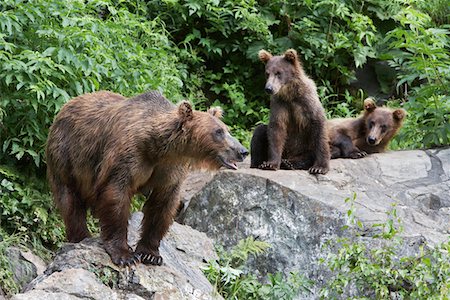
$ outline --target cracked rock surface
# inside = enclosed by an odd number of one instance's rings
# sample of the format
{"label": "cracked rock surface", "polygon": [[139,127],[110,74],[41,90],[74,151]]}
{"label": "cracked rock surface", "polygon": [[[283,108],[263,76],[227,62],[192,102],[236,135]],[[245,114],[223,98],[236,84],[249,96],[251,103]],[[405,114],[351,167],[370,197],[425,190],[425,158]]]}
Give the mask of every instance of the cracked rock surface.
{"label": "cracked rock surface", "polygon": [[[104,250],[98,238],[91,238],[75,244],[68,243],[59,250],[53,261],[47,268],[44,273],[36,278],[26,287],[22,293],[14,295],[11,299],[16,300],[40,299],[71,300],[81,299],[102,300],[124,299],[129,300],[156,299],[223,299],[213,294],[213,288],[203,275],[200,267],[204,265],[204,261],[217,258],[211,240],[203,233],[196,231],[189,227],[174,223],[169,232],[162,242],[160,250],[164,259],[163,266],[148,266],[141,264],[127,268],[121,268],[112,264],[109,256]],[[138,228],[142,218],[142,213],[134,213],[130,221],[129,228],[129,245],[137,244]]]}
{"label": "cracked rock surface", "polygon": [[392,210],[394,203],[397,215],[401,218],[407,243],[401,251],[406,254],[425,241],[431,246],[447,240],[450,232],[450,148],[429,150],[395,151],[379,154],[373,154],[361,159],[336,159],[331,161],[330,171],[325,175],[312,176],[306,171],[268,171],[252,169],[243,163],[238,171],[221,171],[190,199],[190,205],[185,213],[184,222],[189,225],[228,247],[236,244],[239,240],[251,235],[270,243],[272,247],[267,255],[256,260],[252,266],[262,273],[281,271],[303,271],[316,279],[321,276],[316,263],[321,254],[320,249],[324,241],[343,234],[341,228],[347,223],[346,214],[351,206],[343,200],[357,195],[354,205],[356,218],[364,224],[365,236],[369,237],[375,233],[372,225],[385,222],[388,217],[387,212]]}

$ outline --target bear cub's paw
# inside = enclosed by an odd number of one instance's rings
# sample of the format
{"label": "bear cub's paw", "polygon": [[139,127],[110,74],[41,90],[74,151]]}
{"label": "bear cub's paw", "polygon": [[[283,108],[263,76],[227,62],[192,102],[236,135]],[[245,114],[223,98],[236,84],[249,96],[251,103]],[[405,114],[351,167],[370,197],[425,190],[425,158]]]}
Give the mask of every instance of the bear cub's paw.
{"label": "bear cub's paw", "polygon": [[266,170],[276,170],[280,168],[276,167],[276,164],[274,163],[268,162],[264,162],[258,166],[259,169]]}
{"label": "bear cub's paw", "polygon": [[351,157],[349,158],[356,159],[362,158],[366,156],[367,156],[367,152],[363,151],[354,151],[352,152],[351,152],[349,156]]}
{"label": "bear cub's paw", "polygon": [[315,166],[313,166],[308,170],[310,174],[326,174],[329,170],[329,168],[327,167]]}

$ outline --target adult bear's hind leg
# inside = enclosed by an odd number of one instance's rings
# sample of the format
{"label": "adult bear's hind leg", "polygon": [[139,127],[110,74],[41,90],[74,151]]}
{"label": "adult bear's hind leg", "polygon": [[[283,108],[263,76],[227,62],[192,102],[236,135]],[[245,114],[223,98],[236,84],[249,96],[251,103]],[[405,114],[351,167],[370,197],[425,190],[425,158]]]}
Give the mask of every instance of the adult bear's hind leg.
{"label": "adult bear's hind leg", "polygon": [[103,241],[105,249],[111,257],[114,264],[121,266],[126,266],[134,264],[138,261],[137,260],[131,250],[127,243],[127,229],[130,212],[131,193],[124,191],[119,187],[120,185],[109,184],[100,195],[95,206],[95,215],[100,219],[101,233],[101,237]]}
{"label": "adult bear's hind leg", "polygon": [[78,195],[65,185],[61,184],[55,184],[51,182],[54,201],[63,219],[66,230],[66,237],[68,241],[74,243],[79,242],[86,238],[91,236],[86,224],[87,209],[85,201],[81,199]]}

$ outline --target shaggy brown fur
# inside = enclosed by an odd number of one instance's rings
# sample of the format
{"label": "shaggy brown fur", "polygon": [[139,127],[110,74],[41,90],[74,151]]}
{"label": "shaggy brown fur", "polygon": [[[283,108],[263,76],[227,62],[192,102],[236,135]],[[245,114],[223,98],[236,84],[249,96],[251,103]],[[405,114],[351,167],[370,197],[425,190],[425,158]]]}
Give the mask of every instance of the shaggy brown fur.
{"label": "shaggy brown fur", "polygon": [[359,118],[332,119],[327,121],[327,127],[332,158],[361,158],[369,154],[383,152],[385,151],[389,143],[401,127],[407,113],[402,109],[393,109],[382,107],[377,107],[373,99],[367,98],[364,102],[364,112]]}
{"label": "shaggy brown fur", "polygon": [[291,49],[280,56],[273,56],[265,50],[259,51],[259,59],[266,64],[265,70],[267,79],[265,89],[271,95],[270,108],[270,118],[269,125],[260,125],[255,129],[251,143],[251,167],[269,170],[276,170],[280,168],[291,169],[308,169],[311,174],[324,174],[328,172],[330,156],[327,135],[325,131],[325,113],[317,94],[315,82],[305,74],[295,50]]}
{"label": "shaggy brown fur", "polygon": [[[171,103],[158,92],[150,92],[128,99],[112,92],[102,91],[76,97],[67,103],[61,110],[50,129],[47,147],[48,176],[56,204],[65,222],[67,238],[70,242],[78,242],[90,235],[86,223],[87,208],[100,220],[101,236],[106,250],[110,255],[114,263],[120,265],[130,265],[139,260],[144,263],[159,265],[163,262],[159,252],[160,242],[171,224],[179,206],[180,186],[190,168],[208,167],[215,170],[223,166],[233,169],[237,169],[235,162],[242,161],[248,152],[239,142],[230,135],[225,125],[219,119],[222,111],[217,108],[211,109],[209,113],[194,111],[189,103],[184,101],[177,106]],[[142,227],[142,236],[134,254],[127,244],[127,224],[129,216],[131,196],[140,192],[147,196]]]}

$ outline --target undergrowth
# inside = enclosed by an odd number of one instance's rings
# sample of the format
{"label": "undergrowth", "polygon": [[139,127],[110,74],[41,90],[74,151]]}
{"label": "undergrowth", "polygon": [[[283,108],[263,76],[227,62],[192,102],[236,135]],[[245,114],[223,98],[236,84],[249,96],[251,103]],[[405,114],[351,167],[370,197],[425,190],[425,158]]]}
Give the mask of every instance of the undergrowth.
{"label": "undergrowth", "polygon": [[256,256],[265,253],[270,246],[267,242],[255,240],[252,236],[240,241],[230,251],[226,251],[221,247],[217,248],[220,259],[217,261],[210,261],[203,271],[210,282],[214,285],[216,292],[226,299],[246,299],[250,300],[263,299],[271,299],[276,300],[280,299],[287,300],[292,299],[301,292],[309,291],[311,282],[297,272],[291,272],[287,278],[280,272],[273,274],[268,274],[265,283],[261,283],[254,274],[244,271],[246,263],[250,256]]}
{"label": "undergrowth", "polygon": [[244,271],[246,262],[250,255],[263,255],[271,245],[261,241],[256,241],[250,237],[241,241],[228,252],[220,248],[218,261],[211,261],[204,270],[205,275],[215,287],[217,292],[226,299],[294,299],[302,294],[303,298],[338,299],[450,299],[450,240],[434,247],[424,244],[420,245],[417,254],[410,256],[401,256],[399,249],[406,241],[400,234],[403,230],[403,226],[394,206],[387,214],[387,218],[385,222],[372,225],[371,229],[375,234],[368,240],[363,238],[360,233],[364,225],[357,219],[355,205],[356,195],[345,200],[350,206],[347,215],[349,225],[343,228],[346,237],[330,240],[325,243],[322,250],[326,256],[317,262],[326,267],[331,275],[325,277],[324,282],[318,283],[297,272],[291,272],[287,278],[280,272],[268,275],[263,284],[253,273]]}

